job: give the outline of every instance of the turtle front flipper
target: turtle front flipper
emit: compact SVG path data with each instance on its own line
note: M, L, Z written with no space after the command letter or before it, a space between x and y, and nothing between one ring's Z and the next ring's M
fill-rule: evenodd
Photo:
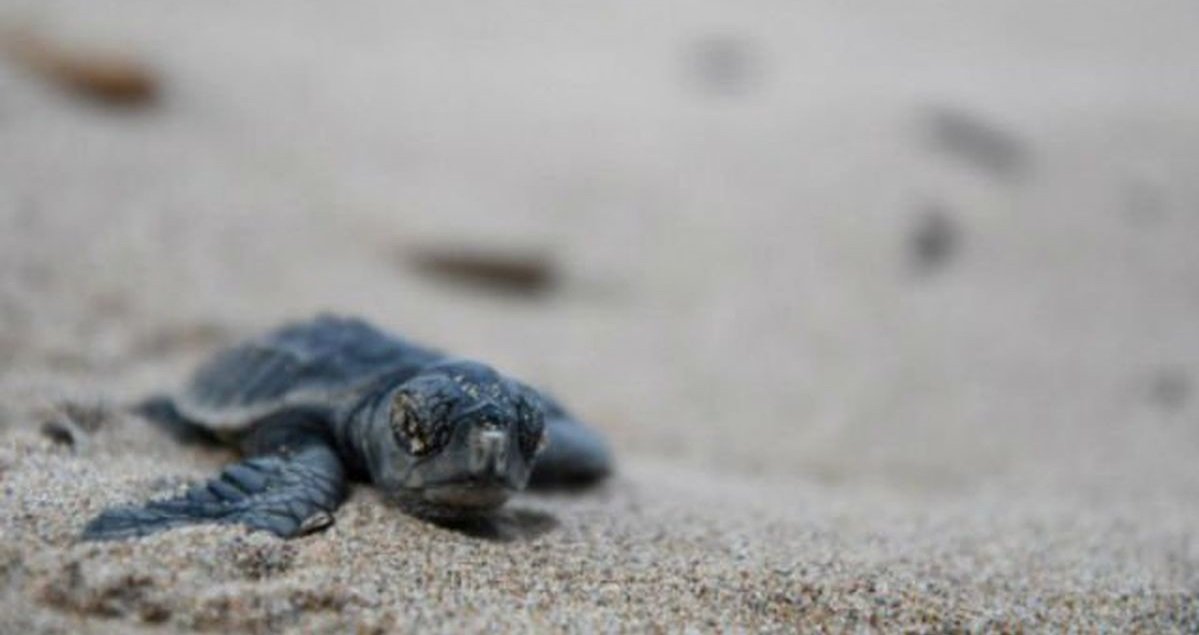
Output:
M242 524L253 529L269 531L283 538L299 536L328 526L332 521L332 514L346 497L346 478L343 466L334 449L322 442L313 442L291 450L283 449L273 454L259 456L228 466L215 479L191 487L184 495L139 506L122 506L106 510L86 525L82 537L86 540L105 540L141 536L181 526L204 523Z
M332 449L324 445L311 445L288 455L279 454L255 457L226 467L217 478L192 487L183 495L170 499L150 502L142 506L124 506L107 509L86 525L83 534L84 540L102 540L141 536L181 526L204 523L242 524L254 529L265 530L286 538L305 534L331 524L333 513L345 497L346 481L342 465Z
M542 393L548 446L535 459L529 483L530 488L545 489L585 487L596 483L608 476L612 470L611 452L605 440L596 430L576 419L557 401Z

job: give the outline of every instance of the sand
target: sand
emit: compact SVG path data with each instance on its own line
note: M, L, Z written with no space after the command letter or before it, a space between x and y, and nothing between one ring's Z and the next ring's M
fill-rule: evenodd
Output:
M569 6L521 0L500 5L282 2L246 4L8 0L0 18L65 43L130 52L159 74L160 95L147 106L95 104L3 58L0 75L0 633L615 631L960 631L1199 632L1198 292L1199 92L1194 3L856 3L852 6L643 2ZM269 326L324 310L356 315L551 388L610 437L620 462L615 477L594 492L520 495L493 523L462 532L405 517L360 486L326 532L290 542L232 527L196 527L123 543L78 543L80 526L106 505L169 493L216 470L231 454L173 445L123 408L137 397L178 386L206 354ZM554 287L533 296L458 284L413 266L411 255L441 246L540 254L555 266Z

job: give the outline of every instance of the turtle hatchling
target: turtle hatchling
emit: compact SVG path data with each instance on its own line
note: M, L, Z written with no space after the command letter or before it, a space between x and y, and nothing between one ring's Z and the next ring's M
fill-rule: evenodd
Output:
M434 520L456 520L485 516L503 505L512 495L528 486L584 485L598 481L611 471L611 457L606 443L596 431L579 421L551 397L482 363L448 356L383 332L358 319L323 315L305 322L287 325L214 356L201 366L178 396L150 398L136 407L138 412L180 440L225 443L240 449L245 460L227 466L218 476L173 498L107 509L87 524L82 537L93 540L126 538L197 523L236 523L284 537L299 536L330 525L333 513L346 498L349 480L370 482L407 513Z

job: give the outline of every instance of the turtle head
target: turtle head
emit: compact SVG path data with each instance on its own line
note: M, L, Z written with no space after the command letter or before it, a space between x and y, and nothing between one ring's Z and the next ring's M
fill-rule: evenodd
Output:
M543 408L535 390L503 376L485 365L468 361L448 361L430 367L396 387L390 394L387 411L387 437L380 461L374 461L375 482L411 512L430 517L449 518L477 515L494 509L527 484L534 459L546 442Z

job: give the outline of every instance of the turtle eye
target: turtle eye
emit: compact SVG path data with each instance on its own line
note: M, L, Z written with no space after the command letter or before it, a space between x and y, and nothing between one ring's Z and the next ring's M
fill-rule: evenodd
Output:
M392 405L390 421L393 433L401 446L414 456L425 456L436 450L441 437L436 421L422 414L423 410L411 395L401 392L395 399Z
M422 456L429 453L431 447L429 440L420 426L411 423L406 426L406 435L408 443L408 449L410 453L416 456Z

